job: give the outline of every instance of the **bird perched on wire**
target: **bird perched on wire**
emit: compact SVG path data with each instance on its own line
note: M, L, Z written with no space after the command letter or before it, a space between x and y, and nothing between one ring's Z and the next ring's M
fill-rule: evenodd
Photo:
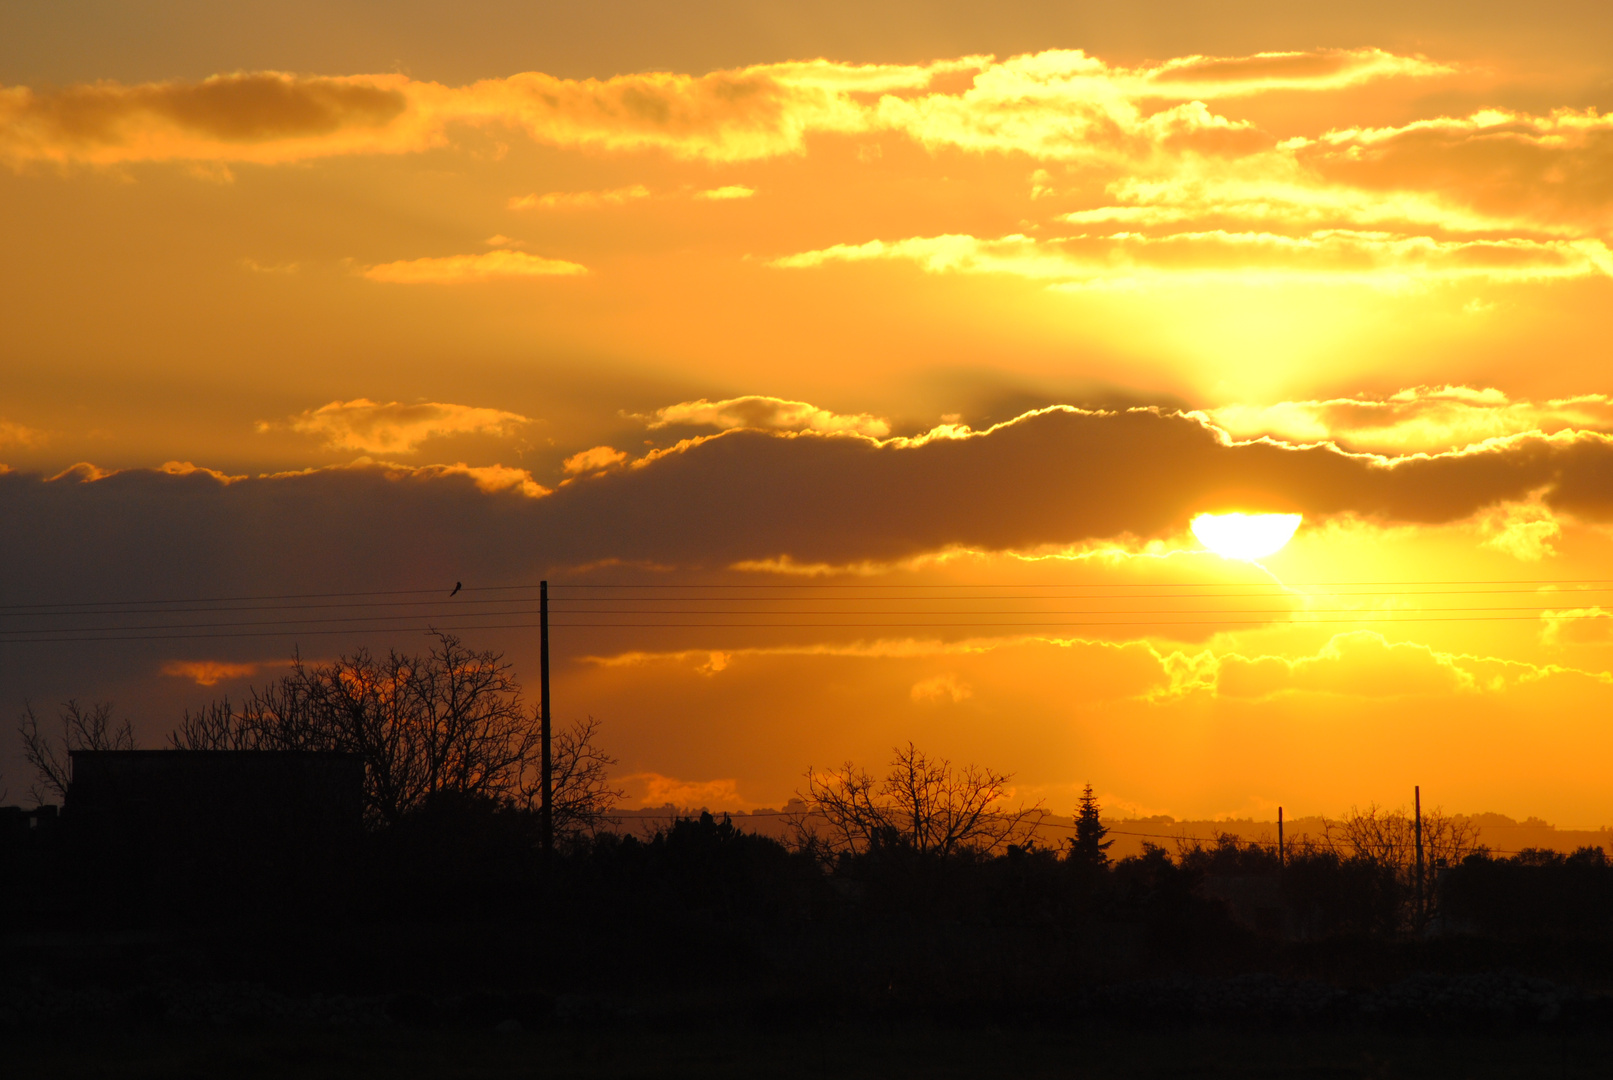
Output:
M451 597L457 594L462 588L462 582L457 582L450 594Z

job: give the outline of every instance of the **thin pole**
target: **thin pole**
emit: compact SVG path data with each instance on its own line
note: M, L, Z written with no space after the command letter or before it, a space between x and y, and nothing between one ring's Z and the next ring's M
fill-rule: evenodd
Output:
M541 802L540 819L541 841L545 855L553 854L553 833L551 731L550 663L547 580L540 583L540 729L541 751Z
M1420 786L1414 786L1414 807L1415 813L1414 830L1416 854L1416 901L1417 923L1420 928L1425 913L1424 894L1424 853L1420 804Z
M1277 809L1277 813L1279 860L1279 869L1285 868L1284 822L1283 808L1280 805Z

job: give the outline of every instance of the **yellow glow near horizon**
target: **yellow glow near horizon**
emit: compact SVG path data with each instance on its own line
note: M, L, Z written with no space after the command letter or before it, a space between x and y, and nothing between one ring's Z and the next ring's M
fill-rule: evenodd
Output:
M1235 512L1217 514L1207 513L1199 514L1191 522L1191 532L1210 551L1225 558L1251 561L1276 553L1288 543L1302 521L1301 514L1250 514Z

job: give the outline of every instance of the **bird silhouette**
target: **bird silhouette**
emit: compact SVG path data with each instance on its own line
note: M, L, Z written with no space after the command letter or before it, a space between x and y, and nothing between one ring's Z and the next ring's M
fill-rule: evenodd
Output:
M462 582L457 582L450 594L451 597L457 594L462 588Z

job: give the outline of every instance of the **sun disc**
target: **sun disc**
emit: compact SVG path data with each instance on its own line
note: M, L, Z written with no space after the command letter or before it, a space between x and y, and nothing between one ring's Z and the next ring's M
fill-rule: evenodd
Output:
M1216 514L1202 513L1193 518L1190 528L1196 538L1210 551L1225 558L1251 561L1276 553L1288 543L1302 521L1301 514L1251 514L1233 512Z

